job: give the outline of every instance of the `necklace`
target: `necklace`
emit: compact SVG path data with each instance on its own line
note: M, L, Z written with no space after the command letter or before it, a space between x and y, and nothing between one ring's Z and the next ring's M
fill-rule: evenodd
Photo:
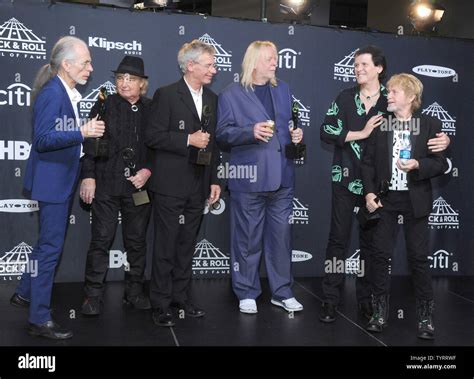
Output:
M360 91L360 94L368 100L370 101L371 99L375 97L380 93L380 89L378 89L377 92L372 95L366 95Z

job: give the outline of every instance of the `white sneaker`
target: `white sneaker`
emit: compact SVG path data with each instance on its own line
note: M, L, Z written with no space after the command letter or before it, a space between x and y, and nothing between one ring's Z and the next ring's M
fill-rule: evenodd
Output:
M302 311L304 306L300 303L293 297L294 298L291 298L279 301L272 299L271 298L271 303L274 305L279 306L285 309L286 311L291 312Z
M239 301L239 308L240 312L249 314L253 314L257 313L257 308L256 301L253 299L244 299Z

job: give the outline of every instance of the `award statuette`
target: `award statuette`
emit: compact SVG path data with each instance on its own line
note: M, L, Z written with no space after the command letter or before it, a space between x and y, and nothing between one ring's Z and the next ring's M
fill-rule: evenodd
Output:
M95 157L109 157L109 150L108 141L103 138L96 138L89 141L84 146L84 152ZM107 91L105 87L100 87L98 98L99 102L99 110L97 116L97 120L104 120L106 108L105 106L105 102L108 96Z
M301 143L292 143L285 146L285 151L287 159L305 159L306 155L306 145ZM298 128L299 110L298 104L295 100L292 105L292 114L293 130L296 130Z
M122 153L122 157L125 163L127 168L131 171L129 172L130 176L135 176L137 172L136 170L135 151L129 147L124 149ZM150 201L148 194L146 190L139 189L138 191L132 194L133 201L135 206L138 206L149 203Z
M211 164L211 159L212 153L205 148L203 149L199 149L193 146L190 147L189 161L194 164L207 166ZM206 133L212 114L211 109L209 105L204 105L202 109L201 122L201 131Z
M361 227L364 229L366 229L376 225L380 218L380 214L378 213L378 209L371 213L367 210L366 206L361 206L357 214L357 218ZM373 200L377 203L379 202L381 197L385 196L388 192L389 188L389 183L387 180L383 180L380 184L379 192L376 194L376 198Z

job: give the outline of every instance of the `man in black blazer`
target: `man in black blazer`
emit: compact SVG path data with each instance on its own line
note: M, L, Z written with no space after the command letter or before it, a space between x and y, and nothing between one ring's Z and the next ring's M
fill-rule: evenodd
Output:
M150 299L153 310L153 322L160 326L171 326L175 325L170 307L174 307L183 310L185 315L191 317L203 317L205 312L192 304L187 296L192 273L192 261L197 234L201 223L206 197L209 197L209 205L219 200L221 190L217 178L218 151L215 143L214 134L216 120L217 96L204 86L210 84L216 72L214 60L214 48L197 40L183 45L178 54L178 63L184 75L178 82L158 89L154 95L146 137L146 143L154 152L152 171L154 174L148 188L153 192L154 244L150 290Z
M433 294L428 258L428 244L429 240L428 217L432 208L432 191L430 179L444 173L448 167L447 162L442 153L434 153L428 149L427 141L441 131L441 121L419 113L423 84L411 74L400 74L392 77L387 84L388 92L388 111L390 112L378 129L374 130L364 151L361 168L367 209L371 212L377 211L380 216L373 240L371 250L373 267L372 272L374 303L374 313L366 329L373 332L380 332L387 326L388 310L388 296L390 284L389 263L394 248L399 214L403 215L407 255L411 268L417 302L418 338L431 339L435 336L432 315L434 307ZM381 199L377 199L376 194L379 190L379 185L384 181L390 182L388 194Z

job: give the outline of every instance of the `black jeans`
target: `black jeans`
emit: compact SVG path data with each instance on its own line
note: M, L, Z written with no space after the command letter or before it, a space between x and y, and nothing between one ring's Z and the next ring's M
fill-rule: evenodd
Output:
M332 189L332 206L330 232L326 253L326 260L345 260L350 241L352 225L354 217L354 206L365 207L365 201L363 196L352 193L345 187L337 184L333 184ZM370 271L371 267L370 252L370 245L372 236L375 228L365 229L359 228L360 264L364 264L364 275L356 278L356 294L358 302L370 302L372 293ZM346 273L339 273L331 272L324 275L322 286L324 297L324 301L336 305L339 303L342 289Z
M114 240L118 222L118 215L120 210L122 218L122 231L124 248L127 254L127 260L130 265L130 270L125 272L125 296L136 296L143 290L145 263L146 265L146 237L148 224L151 212L151 204L146 204L139 206L135 206L131 196L102 196L94 198L92 205L92 217L91 240L86 262L85 285L85 292L87 296L102 296L104 289L104 285L109 263L109 250Z
M378 224L373 238L372 259L373 290L376 297L389 294L390 286L389 261L393 254L398 228L398 215L403 215L404 219L403 229L404 229L408 262L412 272L412 276L415 287L415 294L418 299L425 300L429 300L433 299L433 294L431 276L429 269L428 252L429 235L428 222L428 216L418 218L414 218L411 202L408 191L390 191L386 197L382 201L383 207L379 210L381 218Z

